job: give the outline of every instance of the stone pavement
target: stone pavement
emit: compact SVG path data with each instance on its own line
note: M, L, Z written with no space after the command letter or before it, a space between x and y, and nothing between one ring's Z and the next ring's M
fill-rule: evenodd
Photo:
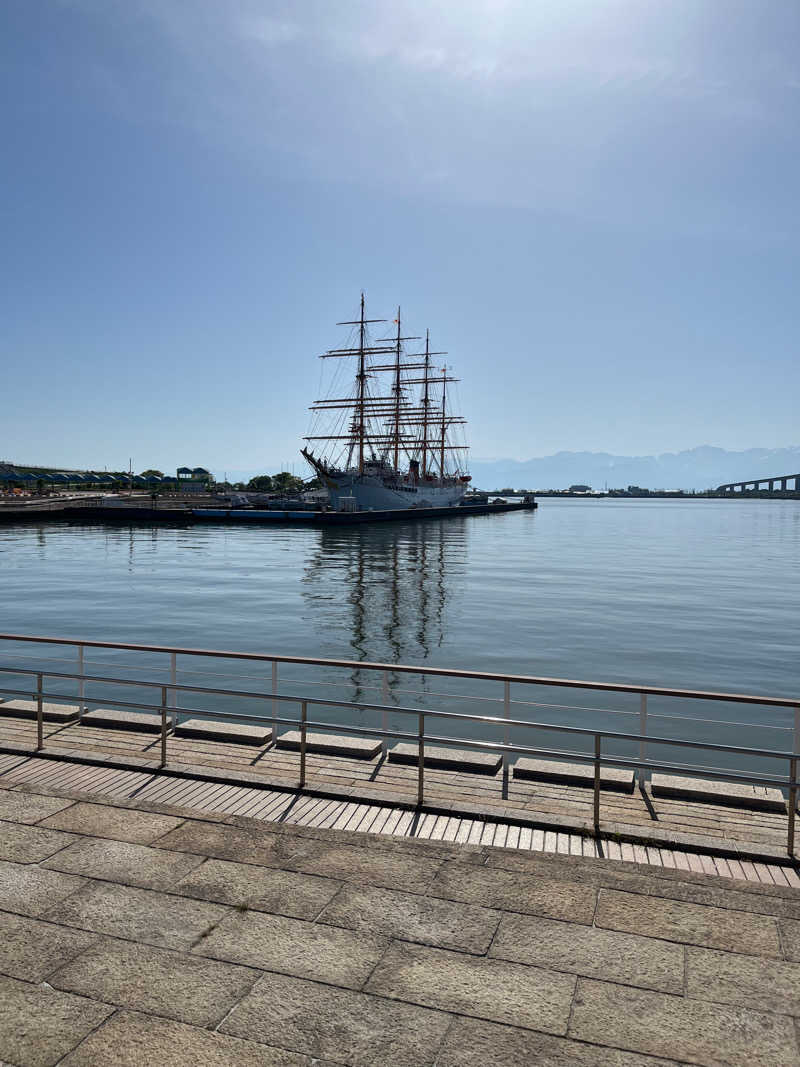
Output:
M800 891L632 863L332 830L97 796L89 799L39 784L0 789L0 1061L20 1067L157 1064L164 1067L363 1065L474 1067L508 1064L663 1067L668 1064L800 1065L797 1024L800 1013Z

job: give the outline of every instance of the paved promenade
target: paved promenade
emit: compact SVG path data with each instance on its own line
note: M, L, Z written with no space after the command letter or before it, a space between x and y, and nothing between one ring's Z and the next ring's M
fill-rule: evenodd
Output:
M0 1060L21 1067L157 1064L172 1067L372 1065L459 1067L530 1063L662 1067L677 1063L776 1067L799 1064L797 1021L800 1011L800 894L797 890L642 864L339 830L151 802L70 791L63 784L22 781L18 774L34 761L20 760L0 780ZM62 775L82 769L49 763Z

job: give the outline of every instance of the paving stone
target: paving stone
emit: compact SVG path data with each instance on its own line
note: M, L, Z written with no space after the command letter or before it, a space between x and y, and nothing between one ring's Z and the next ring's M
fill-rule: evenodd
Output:
M437 1009L513 1024L560 1035L565 1035L576 980L574 976L488 958L395 942L387 951L365 986L364 991Z
M780 789L739 783L669 775L657 773L652 775L651 788L652 795L706 803L782 813L786 812L786 801Z
M56 903L87 884L86 879L41 868L33 865L9 863L0 861L0 908L28 916L39 916Z
M34 824L58 811L68 808L73 804L72 800L21 792L9 789L3 789L0 793L0 819L23 824Z
M447 1014L348 990L276 974L266 974L220 1026L221 1031L260 1041L275 1040L275 1034L285 1046L313 1057L321 1057L359 1067L371 1067L376 1064L407 1067L433 1063L438 1048L452 1018Z
M83 714L82 724L86 726L160 733L162 728L161 715L142 712L134 712L112 709L97 708ZM168 716L168 730L171 726L171 716Z
M52 921L117 937L181 950L190 948L196 940L228 914L229 910L221 905L129 887L103 883L91 883L79 892L51 908L46 917Z
M483 907L373 887L346 886L320 916L320 922L433 946L482 954L487 951L498 924L499 914Z
M75 836L52 830L42 829L37 826L21 825L3 821L0 825L0 860L21 864L37 863L50 857L76 840Z
M197 898L308 920L314 920L340 889L341 883L335 880L294 872L212 859L208 859L179 881L170 891Z
M276 852L280 840L266 828L244 828L190 820L158 840L158 848L192 853L245 863L276 865L280 858Z
M469 867L461 864L445 864L431 885L430 895L498 909L542 916L591 925L594 916L597 892L593 887L493 869Z
M38 713L38 706L36 701L19 699L4 701L0 706L0 716L8 716L16 718L37 719ZM73 705L67 705L43 701L43 720L50 722L65 724L74 720L78 717L78 707Z
M55 969L75 958L97 941L96 935L75 930L11 913L0 912L0 973L32 983L41 982Z
M678 1067L675 1061L643 1056L625 1051L595 1046L519 1028L458 1016L449 1032L436 1061L437 1067L508 1067L512 1065L529 1065L537 1067Z
M221 721L217 722L203 719L188 719L179 723L174 730L175 735L179 737L188 737L226 743L255 745L260 747L265 745L272 739L272 729L259 725L248 725Z
M62 992L0 976L0 1048L2 1055L21 1067L50 1067L57 1062L112 1013L113 1008Z
M93 838L81 838L47 862L45 866L69 873L152 889L168 889L183 876L204 861L202 857L188 854L168 852L160 849L118 841Z
M791 1067L800 1063L792 1018L707 1003L676 996L579 978L568 1034L578 1039L703 1065L729 1065L733 1067Z
M228 1067L310 1067L311 1061L306 1057L262 1044L258 1044L177 1022L123 1010L110 1019L61 1062L60 1067L95 1067L112 1064L116 1067Z
M43 826L101 838L106 838L146 845L180 825L183 820L173 817L108 805L88 803L77 803L41 822Z
M303 852L296 854L291 863L296 869L329 877L342 879L354 884L370 884L412 892L426 892L442 862L435 854L431 856L421 855L419 851L412 855L402 854L391 851L330 844L326 841L306 839Z
M594 786L594 766L590 763L576 763L528 758L521 758L514 764L513 775L515 779L544 781L591 788ZM600 789L630 793L634 791L634 771L625 769L601 765L600 778Z
M67 964L48 979L51 986L96 1000L201 1026L213 1026L220 1022L237 1001L249 991L259 975L258 971L180 952L117 940L103 939L74 961Z
M800 963L772 960L735 953L688 947L686 951L686 993L690 998L729 1004L736 1004L762 1011L773 1012L800 1017Z
M786 960L798 963L800 963L800 921L795 921L788 919L781 919L778 923L783 950L783 954Z
M528 965L547 967L576 974L677 994L683 994L684 978L684 949L681 945L614 931L602 930L574 923L520 915L506 915L502 919L489 952L490 956Z
M219 959L352 988L360 988L386 948L387 940L332 927L254 911L242 912L233 912L194 947L193 952Z
M316 733L308 732L306 740L306 751L312 753L368 760L375 758L381 750L381 740L364 737L360 737L321 732ZM277 748L299 751L301 744L300 730L287 732L278 736L276 743Z
M425 745L423 758L424 766L428 767L453 770L467 773L496 774L502 763L502 756L476 750L452 748L448 746L433 746ZM388 752L388 761L396 763L418 765L419 754L417 744L404 742L394 745Z
M656 897L600 889L594 925L601 927L699 946L771 957L781 957L776 921L770 917L731 911Z

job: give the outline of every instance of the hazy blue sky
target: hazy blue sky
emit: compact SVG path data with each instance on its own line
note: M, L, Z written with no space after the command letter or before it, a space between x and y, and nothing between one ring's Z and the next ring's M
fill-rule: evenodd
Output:
M455 0L439 3L369 0L1 0L0 13L2 108L0 340L5 384L0 435L0 458L91 466L203 464L218 469L260 468L295 461L319 378L318 353L344 339L333 323L353 316L362 286L372 313L391 316L398 301L415 333L427 327L462 377L461 398L475 457L530 457L562 449L644 454L709 443L733 449L799 443L798 272L800 161L800 6L796 0Z

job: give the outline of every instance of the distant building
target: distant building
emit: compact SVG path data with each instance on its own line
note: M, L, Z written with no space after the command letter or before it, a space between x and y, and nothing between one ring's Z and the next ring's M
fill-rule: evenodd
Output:
M588 485L579 484L575 484L570 486L568 491L574 493L588 493L592 491L592 487Z
M213 480L211 473L207 469L200 467L191 468L185 467L179 467L176 472L179 489L183 492L197 492L205 490Z

